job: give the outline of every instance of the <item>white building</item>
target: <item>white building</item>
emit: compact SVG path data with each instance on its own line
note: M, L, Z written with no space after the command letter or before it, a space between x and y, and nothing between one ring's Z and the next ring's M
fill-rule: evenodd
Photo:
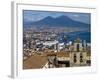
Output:
M47 41L43 42L44 47L45 46L50 46L55 45L59 42L56 40L54 41Z

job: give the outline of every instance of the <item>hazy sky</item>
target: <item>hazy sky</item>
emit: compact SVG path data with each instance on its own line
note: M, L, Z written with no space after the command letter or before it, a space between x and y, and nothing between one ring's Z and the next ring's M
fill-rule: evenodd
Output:
M41 11L27 10L23 10L23 17L25 21L37 21L42 19L48 16L50 16L54 18L64 15L65 16L67 16L72 19L78 21L90 24L91 16L91 14L89 13L82 13L68 12L57 12L45 11Z

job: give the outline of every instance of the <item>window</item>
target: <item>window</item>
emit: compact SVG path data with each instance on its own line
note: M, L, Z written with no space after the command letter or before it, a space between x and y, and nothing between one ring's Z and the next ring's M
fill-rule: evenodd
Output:
M79 44L77 44L77 50L79 53Z
M80 62L83 62L83 56L81 52L80 57Z
M74 54L74 63L78 62L77 61L76 54Z

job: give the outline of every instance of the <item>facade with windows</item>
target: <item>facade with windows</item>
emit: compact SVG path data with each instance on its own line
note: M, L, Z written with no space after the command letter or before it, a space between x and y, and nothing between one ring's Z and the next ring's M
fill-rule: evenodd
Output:
M73 45L74 47L72 48L74 48L70 53L70 66L86 66L91 65L91 54L90 56L91 52L90 54L90 49L87 49L86 43L85 40L82 44L82 42L78 37L77 41L76 39Z

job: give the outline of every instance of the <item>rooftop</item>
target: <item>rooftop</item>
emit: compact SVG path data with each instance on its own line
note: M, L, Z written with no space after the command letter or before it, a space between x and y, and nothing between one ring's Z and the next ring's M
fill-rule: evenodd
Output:
M34 55L27 59L28 60L23 61L23 69L31 69L42 68L45 64L47 61L47 57L45 56L41 56L37 54L34 54Z
M51 53L43 53L42 55L36 54L32 55L32 56L25 60L23 60L23 69L38 69L36 68L40 69L38 68L43 68L43 67L47 62L47 56L53 56L57 55L57 57L69 57L69 53L63 52L59 52L57 53L53 52Z

